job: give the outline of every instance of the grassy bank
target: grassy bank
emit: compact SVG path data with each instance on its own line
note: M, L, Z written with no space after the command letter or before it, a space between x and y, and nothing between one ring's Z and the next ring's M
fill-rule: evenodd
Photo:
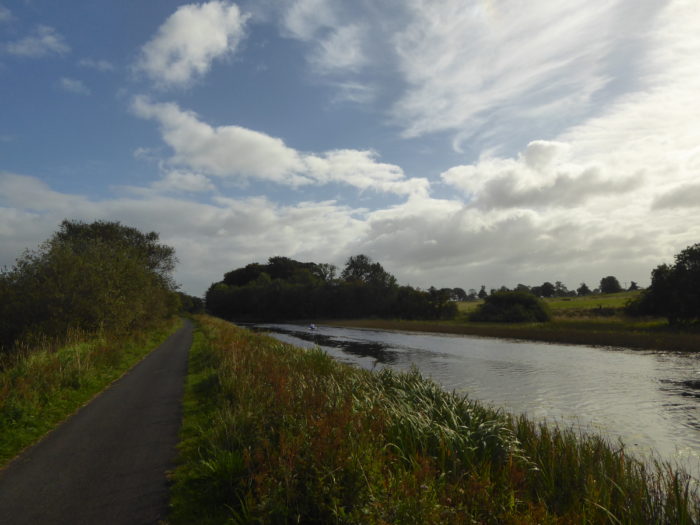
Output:
M419 321L380 319L356 319L327 321L330 325L361 328L441 333L539 341L553 343L576 344L670 351L700 351L700 326L691 326L680 328L669 326L664 318L631 318L624 315L624 306L631 299L637 296L640 292L623 292L616 294L608 294L579 297L554 298L545 300L553 315L552 321L545 323L481 323L469 321L468 316L481 302L467 302L459 304L459 316L453 321Z
M181 320L173 320L147 332L132 334L127 337L88 337L78 334L68 338L68 342L59 347L47 341L40 347L24 348L10 356L5 356L0 367L0 467L27 446L33 443L116 379L181 326Z
M556 319L547 323L528 323L516 324L494 323L479 323L464 321L419 321L372 319L332 320L326 323L330 325L347 327L469 335L570 344L579 344L640 349L651 349L667 351L700 351L700 333L696 330L684 331L670 328L661 322L643 323L628 322L623 319L611 318L603 319Z
M190 358L180 463L174 474L171 523L182 523L695 523L700 504L687 476L663 465L646 466L627 456L622 445L610 445L602 439L512 418L446 391L415 373L368 372L337 363L320 351L305 351L209 317L200 317Z

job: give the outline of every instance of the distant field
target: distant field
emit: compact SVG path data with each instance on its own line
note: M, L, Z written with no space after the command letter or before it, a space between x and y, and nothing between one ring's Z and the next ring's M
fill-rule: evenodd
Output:
M566 315L570 315L577 310L583 312L599 308L622 308L626 305L628 301L638 296L642 292L636 291L631 292L624 292L612 294L600 294L578 297L561 297L545 299L545 301L549 306L555 316L558 314ZM484 301L480 300L471 302L458 302L458 308L460 313L467 314L475 310Z
M600 294L578 297L562 297L546 299L546 301L555 314L557 310L588 310L598 308L621 308L625 306L628 301L638 296L642 292L636 291L631 292L624 292L612 294Z

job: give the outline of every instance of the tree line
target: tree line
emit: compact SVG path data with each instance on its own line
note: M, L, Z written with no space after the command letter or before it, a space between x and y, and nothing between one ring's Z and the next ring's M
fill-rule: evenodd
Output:
M548 298L557 297L571 297L584 296L596 294L603 294L618 293L626 290L631 291L639 290L638 284L634 281L631 282L628 288L623 288L618 279L614 276L607 276L602 278L598 287L591 290L585 282L580 283L579 287L574 290L570 290L560 281L556 281L553 285L550 281L546 281L540 285L530 286L523 284L517 284L514 288L510 289L505 286L487 291L485 285L482 285L478 293L475 289L471 289L465 294L463 299L456 299L464 301L474 301L485 298L498 292L507 292L512 291L516 292L529 293L538 297ZM452 290L458 291L463 289L456 288Z
M247 320L267 320L333 318L353 318L373 316L412 319L451 319L458 313L452 290L431 288L425 291L406 285L399 285L395 277L386 271L380 263L363 254L349 257L340 275L334 265L324 263L302 262L279 256L271 257L266 264L253 263L226 273L223 280L212 284L206 292L205 299L206 309L212 314L226 319Z
M174 248L160 243L158 234L154 232L145 233L117 222L98 221L90 223L65 220L51 237L34 250L27 250L17 259L14 266L0 270L0 351L8 352L20 341L30 344L39 338L61 338L71 329L89 332L124 332L147 327L179 310L181 303L172 275L177 261Z

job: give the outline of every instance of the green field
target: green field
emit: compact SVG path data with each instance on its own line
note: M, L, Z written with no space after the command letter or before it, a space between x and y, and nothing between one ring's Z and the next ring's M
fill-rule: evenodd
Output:
M577 297L562 297L548 298L544 299L554 315L554 316L561 315L565 316L573 312L586 313L596 309L605 308L622 309L631 300L639 296L639 291L623 292L611 294L592 294L587 296ZM484 301L480 301L462 302L458 303L459 313L469 313L475 310Z

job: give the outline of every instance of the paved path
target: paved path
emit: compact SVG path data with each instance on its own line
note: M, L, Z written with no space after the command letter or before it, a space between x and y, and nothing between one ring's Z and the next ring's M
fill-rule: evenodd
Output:
M185 325L123 377L59 427L0 472L0 523L4 525L78 524L153 524L164 518L167 510L168 496L167 470L173 467L181 419L182 399L188 351L192 338L192 324L187 320Z

